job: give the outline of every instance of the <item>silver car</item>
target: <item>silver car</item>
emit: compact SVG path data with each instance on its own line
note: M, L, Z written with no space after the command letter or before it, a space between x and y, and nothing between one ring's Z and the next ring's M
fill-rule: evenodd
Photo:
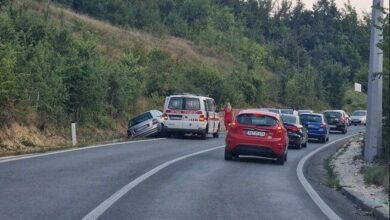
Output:
M279 109L280 113L282 114L293 115L298 116L298 112L296 110L292 109Z
M357 110L353 112L350 117L351 124L356 125L366 125L366 119L367 111L365 110Z
M156 135L162 132L163 128L163 119L162 117L163 113L157 110L151 110L147 112L145 112L129 120L128 129L127 133L129 137L133 137L148 136Z

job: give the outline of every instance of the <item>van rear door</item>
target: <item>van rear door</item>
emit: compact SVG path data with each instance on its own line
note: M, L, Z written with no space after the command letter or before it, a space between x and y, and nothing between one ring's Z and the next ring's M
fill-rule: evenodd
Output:
M216 119L217 119L215 111L215 105L214 100L210 99L207 99L203 102L205 103L205 107L207 114L208 125L209 127L208 133L215 133L217 129L217 123Z
M166 122L166 126L171 129L180 129L184 126L182 126L183 122L182 123L183 116L181 112L183 109L184 100L183 97L171 97L168 102L168 105L166 111L165 109L165 114L167 114L168 118L168 119Z
M183 119L182 118L183 124L182 122L183 129L192 130L199 130L199 124L203 119L199 118L203 113L201 110L201 103L200 98L190 97L185 97L184 100L184 109L182 113Z

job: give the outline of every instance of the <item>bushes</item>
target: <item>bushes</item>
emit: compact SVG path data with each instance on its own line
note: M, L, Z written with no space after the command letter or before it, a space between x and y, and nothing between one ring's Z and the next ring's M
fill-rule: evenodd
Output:
M10 7L0 13L0 25L7 33L1 31L0 52L0 77L1 81L0 96L0 121L7 122L20 119L19 114L31 115L31 112L36 115L36 126L43 130L50 124L66 126L70 121L78 122L82 126L94 125L101 128L111 128L113 119L125 118L151 107L161 109L165 95L175 92L190 92L207 94L215 98L218 103L230 101L236 105L256 104L262 101L263 88L261 75L254 69L250 71L237 71L230 73L221 73L212 67L205 65L196 66L191 62L173 58L170 54L156 49L147 52L141 49L130 50L118 60L110 61L96 50L95 36L88 31L82 29L76 38L66 27L58 28L51 23L25 9ZM262 50L257 46L254 51ZM199 25L196 20L193 25ZM195 14L199 20L200 15ZM258 58L254 57L255 63Z
M389 192L389 167L386 165L374 165L372 166L368 166L362 167L361 173L362 172L364 176L364 180L366 184L373 184L379 186L383 186L388 194Z
M352 8L342 13L332 4L325 4L329 1L319 1L313 11L285 4L279 9L272 9L272 1L146 0L125 1L121 0L110 1L92 0L55 0L74 9L125 27L132 27L160 33L167 31L176 36L187 38L198 44L191 48L213 48L204 52L213 54L209 57L229 56L234 63L224 72L210 65L199 65L189 60L185 61L180 57L172 57L167 53L158 49L147 51L132 49L119 60L108 58L97 52L94 34L79 27L75 34L62 23L61 27L55 26L49 18L28 12L28 7L13 5L12 1L0 1L0 85L0 123L14 120L18 112L33 112L37 114L39 127L45 128L45 123L64 124L73 120L88 123L106 124L108 119L127 117L142 110L148 106L157 106L158 100L173 92L191 92L208 94L214 97L219 104L230 100L235 107L260 106L270 102L297 108L301 107L318 109L326 107L341 108L346 102L349 109L364 106L364 97L355 97L349 88L352 81L366 81L367 52L369 37L369 22L358 21ZM388 55L388 44L384 43L384 54ZM388 58L385 57L385 70L388 74ZM388 32L384 33L385 42L388 42ZM384 111L388 115L387 104Z

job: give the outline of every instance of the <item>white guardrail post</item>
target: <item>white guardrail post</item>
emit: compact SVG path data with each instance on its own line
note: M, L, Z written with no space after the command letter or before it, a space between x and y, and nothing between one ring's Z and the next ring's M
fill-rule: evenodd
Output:
M72 123L71 126L72 143L73 146L76 146L77 144L76 129L76 123Z

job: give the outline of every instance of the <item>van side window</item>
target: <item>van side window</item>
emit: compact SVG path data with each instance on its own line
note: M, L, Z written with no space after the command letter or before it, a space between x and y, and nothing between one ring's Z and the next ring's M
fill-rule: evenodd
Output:
M215 111L215 104L213 100L212 99L208 99L205 101L206 107L206 111Z
M209 100L204 100L205 109L207 112L210 111L210 107L208 101Z
M216 105L214 100L211 100L212 106L211 104L212 108L212 111L215 112L216 110Z

